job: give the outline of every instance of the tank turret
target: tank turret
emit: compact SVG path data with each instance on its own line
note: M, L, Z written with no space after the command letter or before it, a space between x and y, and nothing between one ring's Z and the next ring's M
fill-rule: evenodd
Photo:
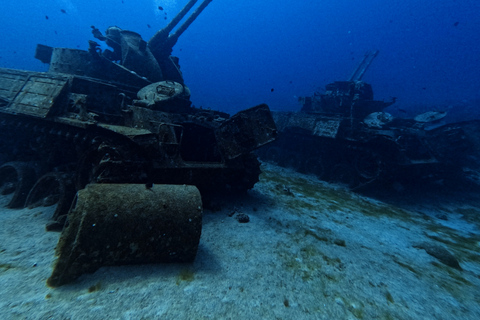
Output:
M312 97L299 98L302 105L301 111L307 113L334 114L356 118L362 118L373 112L380 112L387 107L394 103L395 99L389 102L379 101L374 100L373 90L370 84L366 83L361 80L366 71L378 54L378 50L373 51L369 51L365 54L364 58L357 67L347 81L336 81L326 85L324 92L315 92Z
M184 84L177 57L171 56L172 50L178 39L208 5L213 0L204 0L180 26L173 33L172 31L191 9L196 4L197 0L190 0L176 16L162 29L156 32L154 36L148 41L143 40L140 34L114 26L108 28L104 35L97 27L91 26L93 37L107 44L110 48L102 51L99 44L94 41L89 41L89 47L87 51L83 50L66 48L54 48L38 44L35 56L39 60L50 65L49 72L72 74L91 77L108 81L113 81L138 87L142 87L154 82L165 80L178 82Z
M276 139L276 128L267 105L258 105L231 116L223 112L191 107L190 90L185 85L176 58L171 56L172 48L179 37L212 0L204 0L186 21L171 35L172 30L197 1L191 0L168 26L158 32L147 42L137 33L110 26L104 34L92 26L93 35L111 48L101 51L98 43L92 40L88 50L37 46L36 58L50 64L48 72L34 72L0 68L0 198L6 207L41 206L54 207L52 220L47 226L47 230L63 230L57 249L58 259L48 285L58 286L73 280L85 272L93 272L103 265L162 262L189 262L195 258L201 231L202 200L218 192L246 192L259 180L260 165L253 150Z
M348 80L334 82L326 85L324 92L316 92L310 97L300 98L301 108L300 112L272 112L280 135L275 142L259 152L261 158L302 172L316 174L320 179L345 184L352 188L358 188L381 182L390 181L417 182L423 179L434 179L455 176L461 171L471 145L464 132L464 126L445 126L429 131L428 126L439 122L447 114L443 112L429 112L418 116L413 119L399 119L386 112L386 108L395 102L395 97L390 101L375 101L371 85L362 81L362 77L377 55L379 51L369 51Z
M183 33L208 5L213 0L204 0L175 32L171 33L177 25L191 9L198 0L190 0L186 5L168 25L156 33L148 42L148 46L161 67L166 79L179 82L183 82L175 57L171 57L172 49L177 42L179 38Z

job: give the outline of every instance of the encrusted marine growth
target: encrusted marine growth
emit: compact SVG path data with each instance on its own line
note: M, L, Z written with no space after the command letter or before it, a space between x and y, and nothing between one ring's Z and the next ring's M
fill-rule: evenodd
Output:
M190 92L183 79L177 57L171 56L172 48L178 38L212 0L204 0L175 32L170 33L197 0L191 0L165 28L159 31L147 42L137 33L112 26L103 34L92 26L94 37L111 47L102 51L98 42L90 41L89 50L54 48L42 45L37 46L36 57L51 66L47 73L0 69L0 192L7 207L57 205L49 230L63 230L58 249L59 258L48 284L57 286L70 281L84 272L92 272L102 265L151 262L190 261L194 259L201 231L202 196L221 191L244 191L253 187L260 174L259 163L252 151L276 138L276 128L267 105L261 105L247 109L232 116L222 112L191 107Z

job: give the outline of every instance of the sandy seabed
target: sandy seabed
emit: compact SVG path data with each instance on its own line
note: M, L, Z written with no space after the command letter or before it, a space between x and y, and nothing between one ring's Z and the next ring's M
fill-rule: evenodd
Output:
M54 260L54 249L60 233L45 232L45 226L51 215L52 207L16 210L3 209L0 214L0 319L410 319L480 319L480 192L450 191L439 185L436 189L378 193L374 196L361 195L286 169L264 164L260 182L247 195L218 198L204 211L202 235L196 261L191 264L168 264L104 267L92 274L83 275L73 283L54 289L46 286ZM446 249L455 256L463 271L446 265L420 247L419 243L426 243ZM249 223L239 223L236 218L242 212L250 217Z

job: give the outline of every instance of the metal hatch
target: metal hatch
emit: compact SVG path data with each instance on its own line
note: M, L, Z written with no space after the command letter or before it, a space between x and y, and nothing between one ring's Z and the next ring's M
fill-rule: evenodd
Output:
M9 105L4 110L11 113L20 113L45 118L50 112L52 107L68 83L69 79L68 77L54 77L41 74L33 74L27 78Z

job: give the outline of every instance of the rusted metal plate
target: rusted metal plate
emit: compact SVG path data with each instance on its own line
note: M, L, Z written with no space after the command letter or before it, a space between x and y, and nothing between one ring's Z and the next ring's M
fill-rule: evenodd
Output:
M0 73L0 96L4 102L11 102L22 87L25 83L25 82L28 77L28 73L23 71L19 71L10 69L3 69Z
M158 143L157 135L145 129L140 129L127 127L123 126L113 125L98 123L97 126L104 129L111 131L123 136L127 137L136 143L143 146L153 145Z
M134 128L123 126L106 124L102 123L100 123L96 124L100 127L119 134L127 136L131 138L138 136L149 135L153 134L149 130L143 129Z
M315 125L316 119L310 115L300 113L298 114L293 114L288 121L287 127L297 128L301 128L308 131L313 132Z
M447 112L429 111L427 112L426 112L416 116L414 119L415 121L423 123L432 122L437 121L443 118L447 115Z
M323 120L318 120L315 125L313 132L314 135L324 137L335 138L338 132L338 130L340 126L341 120L333 119L327 119Z
M216 131L216 135L219 146L227 159L233 159L256 149L276 139L277 130L269 109L266 103L258 106L242 111L236 114L220 126Z
M393 120L393 116L391 114L384 112L374 112L365 117L364 122L368 127L373 128L382 128Z
M59 97L62 91L67 85L69 78L67 77L59 77L45 76L41 74L35 74L28 77L21 88L18 92L10 105L4 110L14 113L20 113L44 118L48 115L52 107Z

